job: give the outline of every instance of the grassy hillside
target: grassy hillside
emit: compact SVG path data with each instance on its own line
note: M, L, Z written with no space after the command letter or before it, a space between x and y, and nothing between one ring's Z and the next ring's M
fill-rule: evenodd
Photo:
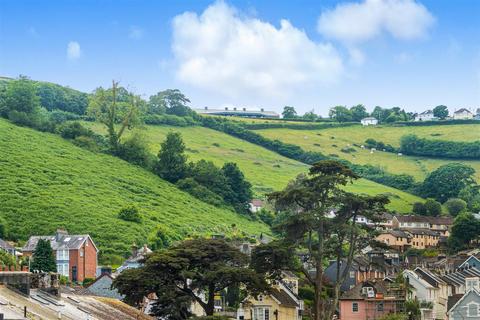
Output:
M253 184L255 192L259 195L285 187L287 183L300 173L305 173L309 167L305 164L286 158L266 149L223 133L203 127L146 126L141 130L148 140L153 153L157 153L163 140L169 131L177 131L181 133L187 148L187 153L190 160L195 161L202 159L209 160L220 166L227 162L236 162L244 172L248 180ZM401 212L409 212L413 203L422 200L410 194L363 179L348 187L350 191L359 193L374 194L386 193L391 195L391 209ZM105 133L104 127L97 123L85 123L97 132Z
M470 124L466 125L453 125L414 127L393 127L389 126L367 127L357 126L316 130L271 129L255 130L269 139L277 139L289 143L296 144L307 150L323 152L325 154L333 154L357 164L370 164L379 166L392 173L404 173L412 175L419 181L423 180L428 173L444 164L452 162L460 162L470 165L476 169L478 181L480 178L480 161L435 159L420 157L404 156L380 151L372 153L368 150L353 146L353 144L363 145L366 139L371 138L396 147L400 147L400 138L404 135L412 133L425 138L458 141L471 141L480 140L480 124ZM340 150L346 147L353 147L357 152L345 153Z
M128 253L133 242L140 244L144 243L149 234L159 226L166 227L174 238L200 234L244 232L248 234L257 234L268 231L265 225L251 221L231 211L216 208L206 204L180 191L170 184L148 172L111 156L93 153L77 147L56 135L41 133L30 129L18 127L0 118L0 216L6 220L11 234L23 239L35 234L51 234L59 227L66 227L70 233L90 233L102 251L103 256ZM123 221L117 218L117 213L122 207L133 204L138 207L144 220L140 224ZM236 228L232 228L232 224L236 224Z

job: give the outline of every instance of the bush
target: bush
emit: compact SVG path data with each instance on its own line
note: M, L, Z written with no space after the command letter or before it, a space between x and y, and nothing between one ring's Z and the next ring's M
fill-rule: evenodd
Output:
M95 281L95 279L93 278L85 278L82 283L83 288L84 287L87 287Z
M127 221L133 222L140 223L141 221L142 220L138 210L135 206L130 206L128 207L122 208L118 214L118 218Z
M180 189L201 200L205 202L213 205L219 207L225 206L225 202L221 196L213 192L193 179L194 178L186 178L178 181L176 185Z
M12 122L18 125L23 126L29 127L33 127L34 123L33 118L32 120L31 115L24 112L13 110L8 112L8 119Z
M80 136L91 137L94 135L93 131L89 129L84 127L81 123L77 122L71 122L61 126L59 129L59 132L62 137L66 139L74 139Z
M155 161L155 156L152 155L149 150L148 143L144 136L136 132L131 136L123 143L119 147L117 152L117 156L121 158L130 163L149 169L153 168Z
M344 153L351 153L356 152L356 149L352 147L344 147L346 148L342 148L340 151Z
M444 204L448 211L450 215L454 216L454 217L463 212L464 212L467 207L467 203L463 200L458 198L452 198L447 201Z
M77 146L88 150L94 152L98 152L101 150L100 149L96 142L93 138L86 136L77 136L72 142L73 144Z
M81 119L79 115L74 113L56 109L57 110L54 110L49 113L49 117L52 122L56 124L61 124L67 121L77 120Z
M425 215L427 214L427 210L424 204L420 202L415 202L412 209L413 213L417 214L418 215Z
M432 216L438 216L441 214L442 208L440 203L432 199L428 199L425 203L425 207L427 215Z

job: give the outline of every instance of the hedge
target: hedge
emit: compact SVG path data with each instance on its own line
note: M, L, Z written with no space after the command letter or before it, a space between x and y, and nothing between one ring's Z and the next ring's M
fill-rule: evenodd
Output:
M440 140L429 140L424 138L420 138L415 135L412 134L406 135L401 138L401 142L400 151L407 155L425 156L441 158L458 159L480 159L480 141L468 142L463 142Z

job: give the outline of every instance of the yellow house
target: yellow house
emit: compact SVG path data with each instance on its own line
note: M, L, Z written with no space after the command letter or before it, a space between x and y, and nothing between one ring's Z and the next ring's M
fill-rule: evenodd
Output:
M302 318L303 306L303 302L298 296L298 278L290 273L284 273L281 281L276 282L272 289L266 294L259 295L257 298L251 297L247 297L242 303L240 307L237 311L237 320L299 320Z

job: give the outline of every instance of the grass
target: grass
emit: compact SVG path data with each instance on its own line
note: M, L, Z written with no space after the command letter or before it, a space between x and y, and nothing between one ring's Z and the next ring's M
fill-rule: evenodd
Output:
M141 131L148 140L151 151L156 154L160 148L161 143L169 131L177 131L181 133L187 148L187 153L190 160L195 161L202 159L209 160L220 166L227 162L236 162L245 174L247 178L253 185L254 190L257 196L276 190L284 188L288 182L301 173L307 173L308 166L297 161L289 159L269 150L223 133L210 129L202 127L145 126ZM413 203L422 199L407 193L364 179L360 179L348 187L349 191L373 195L383 193L389 194L392 202L388 207L399 212L410 212ZM106 129L99 123L84 123L97 132L104 133Z
M129 254L131 243L144 244L148 236L161 225L170 231L172 238L177 239L190 236L225 233L250 235L270 232L265 224L251 221L231 211L217 208L206 204L177 189L172 185L143 169L111 156L93 153L75 146L57 135L42 133L26 128L18 127L0 118L0 216L6 221L9 233L21 240L26 240L29 236L52 234L58 227L63 227L72 233L80 234L89 233L100 248L102 260L112 256ZM127 205L137 205L143 218L141 223L126 222L117 218L118 210Z
M255 130L259 133L271 139L277 139L285 142L299 145L306 150L317 151L327 154L333 154L357 164L372 164L383 168L387 171L393 173L404 173L412 175L416 180L421 181L425 178L427 174L442 165L453 162L460 162L472 166L476 171L477 180L480 180L480 161L468 160L455 160L437 159L400 155L379 151L372 153L368 150L353 146L352 144L363 145L366 139L371 138L396 147L400 147L400 139L403 135L413 133L429 139L440 139L458 141L471 141L480 140L480 125L474 124L468 125L453 125L414 127L393 127L389 126L367 127L357 126L316 130L271 129ZM340 150L349 146L354 148L356 152L346 153Z

